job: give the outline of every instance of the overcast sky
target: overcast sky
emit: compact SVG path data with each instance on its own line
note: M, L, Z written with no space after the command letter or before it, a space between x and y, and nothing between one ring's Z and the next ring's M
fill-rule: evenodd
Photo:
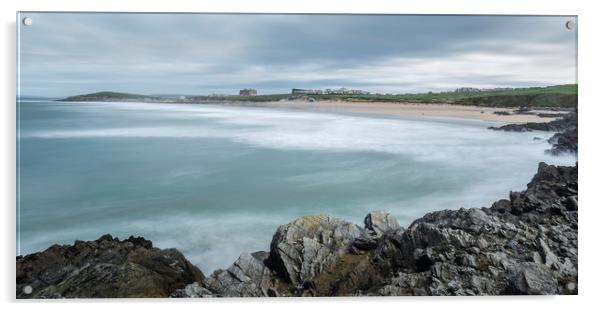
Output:
M240 88L256 88L259 93L286 93L292 88L354 88L377 92L397 93L452 90L458 87L518 87L576 83L576 30L567 30L564 25L571 17L495 16L402 16L296 15L128 14L29 13L21 15L33 17L33 26L20 26L20 79L22 96L65 96L107 90L147 94L208 94L215 93L236 94Z

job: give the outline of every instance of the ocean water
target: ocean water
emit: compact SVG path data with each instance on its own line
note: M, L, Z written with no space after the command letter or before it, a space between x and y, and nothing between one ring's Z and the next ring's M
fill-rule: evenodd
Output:
M573 156L549 156L544 151L550 147L546 140L552 134L542 132L512 133L487 130L493 123L455 119L411 118L238 106L131 103L84 103L41 101L22 101L19 108L18 181L18 251L21 255L42 250L53 244L95 239L106 232L124 239L133 234L144 236L162 248L177 248L207 274L218 268L226 268L243 252L266 250L277 227L303 215L327 213L359 224L370 210L384 210L394 214L404 226L429 211L467 207L490 206L495 200L507 197L510 190L523 190L542 160L550 164L573 165L577 159Z

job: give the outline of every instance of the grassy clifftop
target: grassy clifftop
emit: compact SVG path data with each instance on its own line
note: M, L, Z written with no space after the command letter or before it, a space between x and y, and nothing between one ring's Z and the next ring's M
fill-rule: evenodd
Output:
M139 100L158 100L159 98L152 96L143 95L127 93L117 92L103 91L89 94L72 96L60 100L63 101L106 101Z
M393 95L334 95L342 100L403 102L436 103L446 103L470 105L497 107L518 107L522 106L533 107L560 107L567 108L576 107L577 103L577 84L563 85L545 87L522 88L513 90L501 91L471 92L448 92Z
M193 97L192 100L214 100L247 101L258 102L300 98L312 98L316 100L331 100L373 102L406 102L429 103L442 103L496 107L551 107L572 108L577 106L577 84L543 87L521 88L511 90L476 92L451 92L386 95L367 94L363 95L303 95L277 94L253 96L224 96L220 97L204 96Z
M386 95L369 94L361 95L306 95L272 94L253 96L190 96L181 98L154 96L114 92L103 92L74 96L63 99L61 101L152 101L184 103L235 101L266 102L284 100L301 99L328 100L371 102L406 102L429 103L441 103L495 107L549 107L572 108L577 106L577 84L544 87L521 88L500 91L496 90L477 92L451 92Z

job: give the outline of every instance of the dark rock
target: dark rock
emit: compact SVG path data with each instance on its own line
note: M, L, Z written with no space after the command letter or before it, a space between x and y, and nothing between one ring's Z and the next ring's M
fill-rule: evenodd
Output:
M576 127L567 130L563 132L554 134L548 141L553 146L548 152L554 155L565 153L578 153L578 130Z
M370 235L366 234L362 234L354 240L352 244L352 246L355 248L351 250L354 250L363 251L376 249L379 244L378 240L374 237Z
M206 283L211 292L216 293L221 296L230 297L250 297L271 296L267 293L271 292L277 296L279 291L275 288L277 281L274 272L267 268L264 263L267 258L268 254L264 252L259 252L251 254L244 253L228 269L215 271L211 276L206 279Z
M576 154L578 151L578 119L577 112L570 112L572 113L564 114L555 120L545 123L532 122L521 124L509 124L498 127L489 127L489 129L496 130L522 132L532 131L536 130L541 131L557 132L548 141L553 147L545 152L549 153L553 155L558 155L564 153L572 153ZM534 140L539 140L539 138L535 136Z
M399 229L400 225L394 217L388 213L380 211L376 211L368 213L364 220L365 228L374 234L374 235L379 236L388 231Z
M514 285L518 294L533 295L552 295L558 293L558 285L555 277L552 271L545 266L535 263L525 263L519 268L520 270L514 281Z
M421 295L453 295L548 294L577 294L577 167L557 167L541 163L537 172L525 191L511 193L510 200L500 200L487 209L465 209L430 213L417 220L396 238L387 237L381 241L380 247L385 246L387 257L378 252L375 257L382 258L390 265L383 271L396 275L385 281L385 285L372 289L374 294ZM553 212L559 206L562 210L561 214ZM382 264L383 260L374 260L375 264ZM561 208L567 205L572 208Z
M557 118L565 116L565 114L563 113L537 113L537 116L543 118Z
M489 129L496 130L506 131L523 132L532 131L536 130L539 131L560 132L569 129L576 128L578 123L577 114L576 112L564 114L561 118L548 122L531 122L520 124L509 124L498 127L489 127Z
M73 297L82 298L105 297L167 297L175 290L194 282L202 282L204 277L200 270L191 264L181 253L174 249L161 250L152 247L152 243L142 238L131 237L122 241L107 234L97 240L88 242L76 241L73 246L54 245L44 251L18 258L16 264L17 298L52 298ZM27 294L28 290L24 290L28 285L32 292Z
M201 285L197 282L187 285L182 289L178 289L173 292L170 297L173 298L210 298L215 297L213 293Z

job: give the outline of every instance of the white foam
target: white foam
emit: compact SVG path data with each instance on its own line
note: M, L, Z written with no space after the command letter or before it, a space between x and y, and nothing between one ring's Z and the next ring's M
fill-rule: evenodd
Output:
M511 133L485 130L487 123L465 123L402 119L380 118L258 108L224 107L204 105L144 104L135 103L117 104L103 104L104 109L114 109L158 114L160 118L168 115L199 122L193 125L188 122L180 126L153 124L106 128L90 128L37 131L22 133L21 138L67 139L72 138L177 138L196 139L217 138L264 148L353 152L377 152L403 154L419 157L423 160L437 160L442 161L458 159L470 160L475 158L482 158L484 153L493 159L527 155L534 152L539 156L543 150L550 147L545 140L552 134L546 133ZM537 141L532 139L537 136L544 139ZM149 123L155 119L150 118Z
M494 200L505 198L509 190L522 190L536 170L538 161L564 165L575 164L575 156L551 156L543 152L551 147L546 140L551 134L542 132L514 133L487 130L488 123L450 120L386 118L368 116L225 106L124 103L87 103L56 105L52 109L96 114L109 110L118 112L112 126L91 123L79 128L55 127L51 126L45 130L25 130L20 137L26 139L187 139L200 144L207 139L222 139L242 145L236 151L260 147L275 150L307 150L330 153L373 153L391 155L380 162L378 156L364 163L361 157L347 157L355 160L343 161L325 171L305 172L301 175L289 176L276 182L288 182L301 187L343 187L347 184L360 184L367 178L383 178L387 180L402 178L410 184L432 180L439 167L448 179L460 176L457 181L471 183L461 191L451 193L438 189L428 195L405 194L394 191L388 196L376 198L372 197L341 210L335 215L359 224L367 211L379 209L391 211L405 225L429 211L449 208L489 206ZM28 250L36 250L57 241L70 242L70 238L87 239L97 238L96 234L110 232L123 238L131 234L145 236L161 248L176 247L208 274L216 268L226 268L243 252L267 250L271 237L277 226L286 223L303 214L327 212L318 205L310 210L301 210L287 205L277 213L245 213L245 205L235 212L214 213L199 211L198 215L179 212L176 206L157 215L151 215L146 218L115 220L93 227L80 227L76 224L63 230L45 233L28 241ZM190 175L199 176L199 172L182 169L171 172L166 178L166 183ZM422 172L411 169L402 170L396 165L426 162ZM79 212L85 214L84 207L78 206Z

